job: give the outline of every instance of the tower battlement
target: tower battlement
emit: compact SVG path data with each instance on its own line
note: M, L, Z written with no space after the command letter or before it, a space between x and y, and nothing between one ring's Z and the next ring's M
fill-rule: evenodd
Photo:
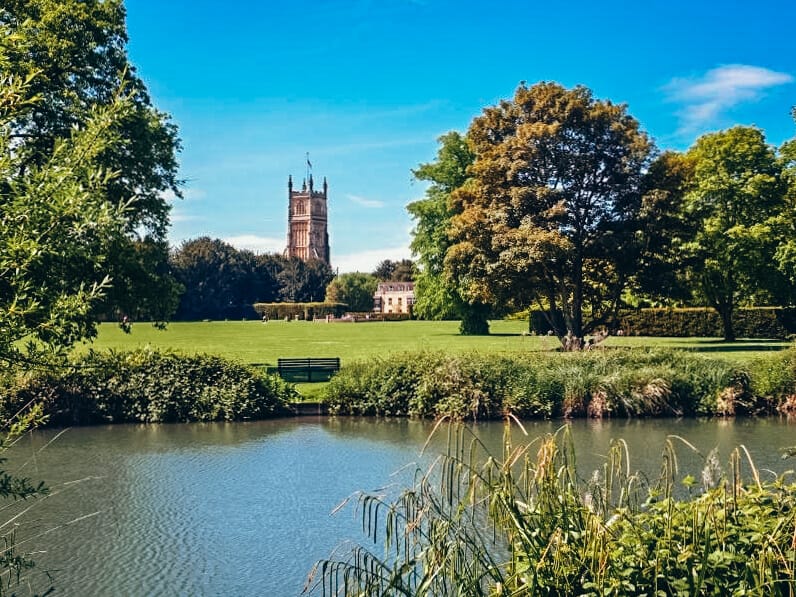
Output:
M288 181L288 226L286 256L291 257L297 257L305 261L312 259L318 259L330 264L330 252L328 232L328 213L327 209L328 189L327 180L323 179L322 190L315 190L313 177L310 173L309 178L304 180L301 189L294 190L291 175Z

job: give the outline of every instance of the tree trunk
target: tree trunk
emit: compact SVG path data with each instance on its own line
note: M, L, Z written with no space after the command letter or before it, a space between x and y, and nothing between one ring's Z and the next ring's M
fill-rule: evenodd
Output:
M725 305L724 308L718 310L722 320L724 341L733 341L736 339L734 333L732 321L733 309L731 304L729 305Z

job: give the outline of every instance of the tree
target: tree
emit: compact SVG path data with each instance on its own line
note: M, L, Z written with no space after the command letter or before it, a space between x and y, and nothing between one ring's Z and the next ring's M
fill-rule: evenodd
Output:
M533 86L520 85L513 99L485 109L472 123L467 136L475 156L468 181L452 193L451 245L446 254L445 269L457 282L463 297L471 303L500 304L520 308L535 305L548 314L553 329L567 350L584 346L584 336L612 320L620 304L621 293L633 271L635 244L634 237L639 227L642 176L650 162L654 146L623 106L595 99L584 86L568 90L555 83L540 83Z
M462 299L454 282L444 274L444 260L446 252L451 243L448 234L452 212L448 204L451 192L464 184L467 179L467 169L473 162L474 156L463 136L456 132L449 132L438 139L440 146L435 161L420 165L413 173L416 179L431 182L424 198L408 205L407 209L415 221L412 237L411 247L421 266L415 278L415 294L414 313L421 317L429 319L462 319L460 332L464 334L488 334L489 328L487 319L490 310L487 305L470 304Z
M125 220L125 234L107 254L104 269L116 282L93 308L102 312L133 313L159 319L169 317L176 303L176 286L167 273L168 248L165 239L170 208L164 197L167 192L180 196L176 154L180 146L176 127L167 116L153 107L145 86L128 60L126 53L125 11L121 0L7 0L0 6L0 75L30 81L22 91L24 99L39 100L20 104L7 125L19 159L16 164L21 175L29 168L46 165L60 140L68 137L72 128L85 125L96 107L111 105L121 89L129 97L129 108L112 123L117 141L92 154L95 165L105 171L119 173L103 185L107 200L114 204L128 202Z
M405 282L413 280L414 272L414 263L409 259L403 259L399 261L392 261L388 259L380 262L373 274L379 281L401 281Z
M249 292L254 286L251 280L255 257L250 252L241 252L221 240L202 237L184 243L172 254L171 263L175 276L184 288L177 313L177 318L186 320L237 318L244 316L251 310L251 305L258 299Z
M780 241L774 256L778 269L788 280L792 288L796 288L796 139L792 139L783 143L779 150L780 162L782 166L784 179L788 188L785 199L785 205L779 220L779 225L776 232ZM791 111L792 118L796 121L796 106ZM793 304L793 292L788 297L788 304Z
M30 110L31 99L27 88L31 80L7 77L0 80L0 356L6 363L40 361L53 357L62 357L76 341L96 335L96 323L91 311L111 283L106 268L110 248L123 236L127 221L127 204L108 202L107 187L117 174L96 166L96 156L120 141L115 124L126 116L131 105L120 98L108 107L95 108L85 124L72 130L69 136L55 141L51 154L39 163L27 163L24 155L16 151L15 122L20 111Z
M304 302L321 301L325 296L325 289L334 276L332 269L327 263L321 260L312 259L305 262L295 256L285 260L284 268L278 275L280 286L280 298L285 301L294 302Z
M639 246L639 259L633 281L633 291L655 303L671 305L688 301L692 295L692 289L688 282L686 273L691 265L691 258L682 250L684 243L688 243L695 233L693 221L684 213L684 198L691 188L693 177L693 162L683 154L667 151L657 157L650 166L642 182L642 203L638 236Z
M694 239L683 248L697 264L691 273L703 298L718 311L722 319L725 340L733 340L732 314L740 301L752 302L763 293L763 300L782 293L786 282L774 259L779 239L775 231L781 224L778 220L785 206L787 184L782 172L782 165L758 128L737 126L725 131L703 135L688 152L688 156L694 163L694 189L685 196L685 210L695 223L696 233Z
M342 274L334 278L328 285L326 289L326 301L343 303L347 305L349 310L353 312L369 312L373 310L374 304L374 297L378 284L378 279L371 274L355 272Z

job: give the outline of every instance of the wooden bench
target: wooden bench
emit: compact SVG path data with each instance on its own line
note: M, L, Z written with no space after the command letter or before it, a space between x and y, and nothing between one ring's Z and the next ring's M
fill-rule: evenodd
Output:
M277 369L279 375L287 381L296 382L304 382L327 381L340 370L340 359L336 357L334 358L279 358Z

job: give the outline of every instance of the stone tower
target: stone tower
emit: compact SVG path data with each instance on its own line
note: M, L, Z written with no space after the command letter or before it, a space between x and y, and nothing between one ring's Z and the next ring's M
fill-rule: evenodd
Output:
M318 259L330 264L330 257L329 238L327 228L327 198L328 186L324 176L322 191L315 191L313 187L313 178L311 174L303 183L301 190L293 190L292 176L289 176L288 185L289 207L286 257L297 257L305 261L312 259Z

